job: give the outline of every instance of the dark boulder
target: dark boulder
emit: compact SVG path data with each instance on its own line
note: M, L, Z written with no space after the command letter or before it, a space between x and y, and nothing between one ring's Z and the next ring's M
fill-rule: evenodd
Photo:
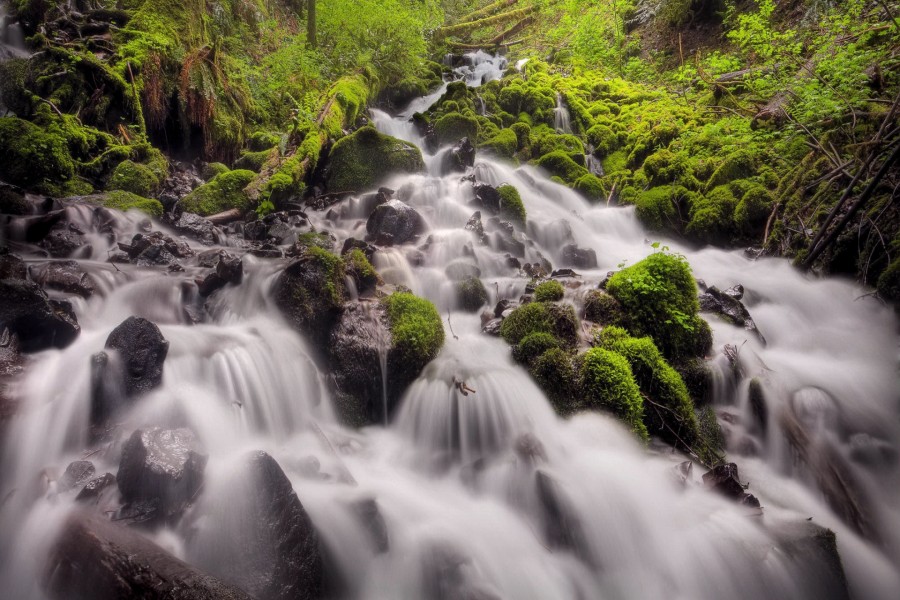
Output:
M184 211L181 211L177 217L171 213L167 213L164 217L164 221L179 233L186 235L194 239L207 246L215 244L218 240L218 236L214 224L208 219L196 214Z
M169 344L155 324L146 319L132 316L125 320L111 332L106 341L105 348L117 352L123 368L124 382L123 390L126 396L132 396L148 392L161 384L163 363L167 355Z
M469 219L465 225L465 229L472 232L475 236L475 237L481 245L488 245L489 241L488 237L485 233L483 224L481 218L481 211L476 211Z
M409 241L426 230L426 223L419 213L413 208L399 200L392 199L376 207L370 216L366 224L366 230L376 244L383 245L402 244Z
M738 466L734 463L727 463L715 467L702 476L704 486L708 489L712 490L730 499L739 501L743 499L745 495L744 487L741 483L738 476Z
M493 215L499 214L501 202L501 195L497 188L485 183L477 182L473 183L474 199L473 204Z
M463 281L472 278L479 278L481 275L481 271L478 266L461 260L457 260L452 262L445 267L445 273L448 278L453 281Z
M367 259L371 261L378 247L361 240L352 237L345 240L341 250L341 255L343 256L355 249L361 250L365 255Z
M206 297L229 283L236 285L241 283L243 276L243 263L241 258L233 255L224 251L219 251L214 258L215 271L206 275L204 278L197 280L200 295ZM203 257L203 263L208 265L208 255Z
M455 172L465 172L467 168L474 166L475 155L476 151L474 146L471 142L468 137L464 137L443 155L441 162L441 174L444 175Z
M63 492L86 483L95 474L95 466L89 461L76 461L69 464L65 471L58 481L58 491Z
M740 300L743 295L743 286L735 286L724 292L720 291L714 286L709 286L699 297L701 311L714 313L720 316L726 321L753 333L763 345L767 344L765 338L759 331L749 312Z
M89 251L90 247L84 236L84 232L74 224L62 221L53 229L40 241L39 245L49 253L53 258L64 258L72 256L79 250Z
M315 347L325 348L330 332L341 312L345 296L345 286L343 262L340 258L324 251L303 252L300 257L286 267L276 280L273 287L273 296L278 307L296 330L310 337Z
M536 475L536 484L537 496L543 510L544 534L548 546L572 551L580 558L590 564L592 560L590 549L584 537L582 526L574 508L557 481L542 470L537 470Z
M93 503L99 500L102 493L107 489L116 484L116 479L114 475L110 473L105 473L104 475L90 479L84 486L76 497L76 502Z
M185 242L175 240L162 232L157 231L147 234L139 233L134 236L130 245L119 244L120 248L128 253L130 259L135 265L142 266L167 265L173 262L178 258L184 258L192 256L193 252Z
M46 587L51 597L61 600L118 600L126 598L139 598L147 600L250 600L249 596L237 589L203 573L173 556L134 530L85 513L75 513L69 518L51 551L46 566Z
M0 214L13 215L21 216L30 214L32 210L32 205L26 197L25 192L16 186L0 182Z
M60 261L47 263L36 267L31 270L32 279L43 287L74 294L87 298L91 296L95 291L92 279L81 267L77 261L71 260Z
M593 269L598 267L596 252L592 249L579 248L576 244L570 244L563 247L561 259L566 264L576 268L585 269Z
M22 351L27 352L37 351L52 347L63 348L70 344L79 334L80 329L69 302L50 300L44 291L34 282L18 279L2 279L0 283L0 331L7 328L20 339Z
M230 495L234 502L210 514L211 539L205 540L215 545L213 557L201 557L200 562L208 562L212 573L238 586L255 598L271 600L315 600L322 597L324 570L317 531L287 477L277 462L265 452L254 452L246 457L244 466L233 481ZM217 523L226 518L230 523Z
M27 268L24 261L19 257L13 254L10 254L6 248L0 248L0 279L27 279Z
M809 521L790 521L770 522L768 528L775 536L778 550L790 558L797 581L802 581L808 586L806 590L811 598L826 598L830 600L848 600L851 596L849 592L848 584L838 549L834 532Z
M207 456L201 453L198 442L191 431L185 428L170 430L155 427L136 430L124 445L116 479L123 499L127 503L148 504L153 506L156 513L154 517L169 517L180 514L192 501L202 486Z

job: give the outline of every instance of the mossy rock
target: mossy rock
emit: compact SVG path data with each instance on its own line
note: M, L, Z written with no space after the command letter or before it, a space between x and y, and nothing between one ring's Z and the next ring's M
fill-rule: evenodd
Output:
M627 153L621 150L619 150L608 155L601 160L601 164L606 175L610 175L624 171L628 172L627 165Z
M734 210L737 205L737 201L727 184L715 188L703 196L698 196L693 203L690 212L690 220L685 228L685 235L699 242L725 244L731 239L734 233Z
M464 310L468 312L476 312L489 301L489 297L488 292L481 280L477 277L470 277L455 283L456 296L458 305Z
M648 440L648 432L643 422L644 408L639 388L635 381L631 368L627 360L618 353L602 348L592 348L579 358L580 365L578 379L582 408L607 411L621 419L641 440Z
M603 325L610 325L620 323L624 317L621 305L613 296L606 292L601 290L591 290L584 298L583 316L586 320Z
M699 305L696 285L689 266L684 257L663 252L655 252L643 260L614 274L607 283L607 291L619 301L625 313L623 324L631 334L640 337L649 335L666 358L675 363L705 354L711 346L712 338L710 327L699 315Z
M577 376L574 362L570 353L558 347L549 347L531 361L529 371L535 381L548 397L557 413L561 416L568 416L575 412L579 407L577 383ZM523 352L535 352L544 344L538 344L541 338L535 338Z
M445 337L442 320L434 305L429 301L406 292L396 292L382 300L382 305L386 308L391 336L391 347L388 354L388 375L390 388L403 390L418 377L424 367L437 356L443 346Z
M362 250L358 248L352 248L343 258L346 273L354 282L359 294L374 288L379 282L379 275ZM327 238L330 250L331 239L321 234L315 234L320 239L312 240L307 245L322 247L322 237Z
M379 133L374 127L366 126L339 140L332 148L326 181L327 188L332 191L362 191L374 188L387 177L396 173L416 173L425 171L425 165L421 153L417 147L407 142Z
M509 159L513 158L519 147L518 139L515 133L512 129L502 129L494 136L479 146L482 149L499 157Z
M597 338L599 346L615 352L625 357L628 361L635 379L643 395L654 403L649 407L645 401L643 421L649 433L658 436L666 442L689 452L699 440L698 424L689 392L679 373L666 362L650 337L635 338L619 327L611 326L604 329Z
M308 336L315 347L325 348L331 330L340 314L346 296L345 285L345 266L342 258L317 246L308 246L300 257L285 268L275 281L273 294L276 304L293 327L301 333Z
M606 197L607 193L606 188L598 177L591 173L588 173L577 180L573 187L577 191L588 200L597 201Z
M556 150L540 157L535 164L549 172L553 176L558 177L568 185L572 185L579 179L585 175L589 174L588 170L574 161L567 153L561 150Z
M770 192L761 185L757 184L749 188L744 194L734 211L734 218L735 226L743 235L752 235L757 232L761 232L771 211L774 201Z
M244 190L250 182L254 180L256 174L248 170L235 170L219 174L210 181L194 190L180 201L181 207L186 211L206 216L236 208L243 212L251 209L251 203Z
M571 306L565 306L542 302L534 302L518 307L507 317L502 321L500 333L504 340L511 345L516 345L525 337L531 333L538 332L550 333L558 339L562 347L574 347L577 343L578 338L579 326L574 310Z
M527 213L520 195L516 187L509 184L502 184L497 189L500 196L500 217L518 227L524 229L526 223Z
M756 171L756 161L752 154L745 150L739 150L728 155L722 163L714 172L707 183L706 189L711 190L716 187L739 179L745 179L752 176Z
M40 190L69 181L75 174L75 164L70 153L66 139L61 136L48 133L39 126L15 117L1 117L0 122L0 162L0 180L26 188Z
M529 142L531 128L527 123L521 122L515 122L510 126L510 130L515 134L517 141L517 150L520 150L527 146Z
M247 140L249 150L252 152L258 152L271 149L279 145L281 141L281 134L263 131L256 131Z
M460 140L465 137L472 139L477 139L479 134L479 124L478 119L474 116L470 116L455 112L451 112L441 117L434 122L434 131L439 144L451 144Z
M515 360L525 365L529 365L548 350L555 348L560 348L560 342L553 334L545 332L536 331L525 336L517 345L513 346L512 352Z
M266 150L244 152L239 159L235 160L234 167L237 170L250 170L258 173L270 158L278 152L275 149L271 148Z
M98 196L90 198L105 207L124 212L133 209L138 210L150 216L158 218L163 215L164 209L162 205L158 200L146 198L130 192L122 190L114 190Z
M138 196L148 197L157 192L162 182L159 177L149 166L128 160L124 160L115 167L107 183L107 189L129 192Z
M594 148L594 152L601 156L607 156L619 149L620 145L619 135L606 125L600 124L596 124L589 129L586 134L587 139L590 145Z
M558 280L549 280L539 284L535 289L534 294L534 298L536 302L552 302L562 300L565 292L563 285Z
M669 231L678 233L682 230L682 226L679 215L684 213L683 208L692 202L694 194L682 186L667 185L652 188L638 193L635 200L637 216L646 227L654 231L664 232Z
M218 162L205 163L201 172L201 177L206 183L218 175L229 172L231 170L225 164Z

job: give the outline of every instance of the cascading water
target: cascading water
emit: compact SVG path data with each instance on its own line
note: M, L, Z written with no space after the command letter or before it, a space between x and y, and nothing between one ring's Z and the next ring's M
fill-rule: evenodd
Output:
M0 485L0 588L11 598L41 598L42 563L60 523L73 505L73 493L58 490L59 474L70 461L89 455L99 471L114 471L124 437L141 425L190 426L210 455L203 491L185 524L155 533L155 540L180 558L227 578L245 535L241 519L250 492L236 484L236 459L249 450L265 450L280 462L316 526L344 598L417 598L840 598L820 571L792 550L783 537L806 518L834 530L854 597L892 599L900 587L900 504L895 443L900 439L896 381L897 323L891 312L845 281L808 279L780 259L750 260L740 252L668 246L686 255L697 277L722 289L741 282L746 289L745 301L768 344L740 329L711 318L716 348L733 345L742 377L735 381L726 357L717 360L716 406L729 428L729 447L765 509L761 517L697 486L674 482L671 468L684 458L645 450L612 418L592 413L561 420L503 342L482 333L479 317L460 311L444 267L453 262L476 266L493 302L522 295L526 284L498 245L474 245L464 226L473 212L471 184L430 170L430 175L398 176L387 183L424 216L430 228L427 245L381 248L373 259L383 279L428 297L448 319L446 347L409 388L390 425L350 431L337 424L324 381L304 341L285 326L270 299L270 286L282 262L245 256L244 282L215 293L207 302L210 322L194 326L184 307L198 302L192 280L200 271L188 264L184 273L126 266L119 269L103 261L115 242L98 232L82 266L103 284L91 300L74 303L83 332L71 347L35 354L12 392L22 403L6 437ZM473 173L479 182L515 184L529 213L524 260L562 262L562 247L570 242L597 251L598 268L581 272L584 281L598 281L621 262L634 263L653 251L631 208L596 207L536 170L478 157ZM102 349L108 333L130 314L154 319L170 343L161 385L122 417L112 443L94 448L89 439L90 355ZM766 430L751 426L750 380L756 378L773 415L799 422L813 453L825 447L854 482L867 511L868 528L850 526L821 484L828 479L815 458L799 459L775 418ZM362 237L370 205L353 198L309 218L339 238ZM373 122L384 131L422 145L407 116L439 99L440 89L395 117L373 110ZM363 543L371 537L353 507L375 498L387 532L387 547ZM475 55L468 58L472 84L502 75L506 62ZM123 215L113 225L122 240L144 227L137 215Z
M564 102L561 94L557 93L556 100L556 105L554 109L554 129L559 133L571 134L572 133L570 113Z
M0 1L0 61L16 58L27 57L29 54L26 48L24 40L24 35L20 24L10 16L7 1Z

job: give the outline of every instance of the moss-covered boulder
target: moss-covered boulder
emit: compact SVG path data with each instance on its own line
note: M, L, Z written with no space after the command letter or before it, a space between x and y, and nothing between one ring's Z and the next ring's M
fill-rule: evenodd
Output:
M71 180L75 174L75 164L70 154L66 140L61 136L49 133L33 123L14 117L1 117L0 125L0 180L27 188L46 190L51 186Z
M180 205L185 211L206 216L236 208L242 211L248 211L251 207L251 203L243 189L256 177L254 172L247 170L235 170L219 174L205 184L197 188L180 201Z
M145 213L150 216L159 218L163 215L164 209L162 205L158 200L146 198L127 191L116 190L102 194L87 197L86 199L105 207L125 212L134 209Z
M434 305L430 301L405 292L395 292L382 301L387 310L391 340L390 350L388 356L388 383L391 390L390 397L398 401L404 389L418 377L424 367L437 356L443 346L445 337L442 320Z
M621 305L613 296L606 292L601 290L591 290L584 296L583 313L583 318L589 321L603 325L612 325L621 322L624 317Z
M513 158L519 147L518 139L515 132L511 129L502 129L495 135L479 146L481 148L496 156L509 159Z
M343 256L346 273L353 281L358 293L363 293L374 288L379 281L379 275L363 251L359 248L353 248Z
M518 228L524 229L526 222L527 213L520 195L516 187L509 184L502 184L497 189L499 196L499 214L501 218L508 221Z
M456 295L458 305L464 310L468 312L476 312L488 302L489 296L487 290L481 280L477 277L469 277L454 284Z
M129 192L138 196L147 197L157 192L163 181L148 165L137 163L131 160L124 160L116 166L111 175L107 184L107 189Z
M506 342L512 345L517 345L529 334L539 332L553 334L559 341L561 346L573 347L577 344L579 329L577 318L572 307L559 305L547 302L534 302L517 307L501 324L500 334Z
M479 130L479 124L478 120L475 116L462 114L457 112L451 112L437 119L434 123L434 133L439 144L447 144L454 143L465 137L475 140L478 136Z
M396 173L415 173L425 171L425 166L421 153L417 147L407 142L379 133L374 127L366 126L338 141L332 149L326 179L326 186L331 191L362 191L374 188L387 177Z
M654 231L666 231L680 233L682 229L680 215L686 212L682 207L689 206L695 195L682 186L674 185L666 185L652 188L638 193L635 202L637 216L645 226Z
M624 311L623 326L635 336L650 336L667 359L676 363L689 358L705 354L711 346L712 338L710 327L699 315L699 305L696 285L687 261L683 256L660 252L655 252L643 260L614 274L607 283L607 291L619 301Z
M589 173L587 169L574 161L565 151L559 150L555 150L540 157L535 164L549 172L552 176L556 176L563 180L566 184L571 186L578 180Z
M697 241L705 243L727 243L734 235L733 218L737 201L727 184L713 189L703 196L696 198L690 209L690 219L685 228L686 236Z
M618 353L602 348L593 348L579 358L578 384L583 408L608 411L626 423L637 436L644 440L648 439L648 432L643 422L644 408L640 390L635 382L630 365L626 359Z
M558 280L548 280L537 285L534 292L534 298L536 302L552 302L562 300L565 291L563 286Z
M327 347L328 336L340 313L345 297L345 265L341 258L317 246L304 247L302 255L287 267L275 281L273 293L276 304L294 328L308 337L315 347L323 348Z

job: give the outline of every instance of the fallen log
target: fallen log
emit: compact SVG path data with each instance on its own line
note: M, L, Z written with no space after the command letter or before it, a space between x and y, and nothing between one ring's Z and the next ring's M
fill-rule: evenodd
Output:
M520 9L513 10L479 20L440 28L436 30L435 35L438 39L465 34L480 28L504 24L511 21L520 20L537 11L537 7L532 6Z
M215 225L223 225L235 221L240 220L243 216L240 210L236 208L228 210L207 217L207 219Z
M460 18L457 22L457 24L463 24L473 22L492 15L507 7L517 4L518 0L499 0L480 9L472 12Z

